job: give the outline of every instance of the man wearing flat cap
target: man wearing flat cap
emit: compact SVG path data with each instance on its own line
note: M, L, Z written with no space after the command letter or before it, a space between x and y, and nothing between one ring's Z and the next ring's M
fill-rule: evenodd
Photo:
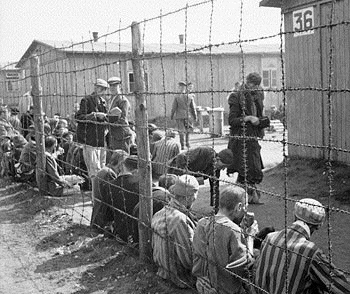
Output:
M168 164L168 173L180 175L185 173L189 173L209 180L210 186L210 205L218 209L219 199L219 186L220 170L228 167L232 164L233 156L231 149L224 149L217 153L212 147L206 146L198 146L200 147L193 148L179 154L175 157L169 160Z
M171 119L175 119L177 124L177 129L179 133L180 139L181 149L185 149L185 142L187 148L191 148L190 147L189 133L193 131L192 120L196 121L197 117L196 106L194 100L194 95L189 93L188 85L185 82L181 81L178 83L179 89L179 93L175 97L172 105L171 114Z
M155 214L152 219L151 225L153 232L152 240L153 254L153 259L158 268L157 275L162 278L170 281L180 288L193 288L195 282L191 273L192 269L192 244L196 222L190 218L189 210L198 195L199 185L195 177L186 174L177 178L174 185L169 188L169 192L174 196L167 205Z
M229 113L230 135L230 140L228 146L232 151L234 158L231 166L228 170L228 173L238 172L238 183L248 186L247 190L249 203L254 204L260 203L260 194L255 185L261 183L263 176L263 164L260 152L261 148L257 138L263 138L264 134L264 128L269 127L269 119L263 116L263 106L264 94L260 86L261 80L261 76L257 73L250 73L246 78L246 83L242 84L239 90L231 93L228 100L230 108Z
M121 110L121 114L120 118L124 120L126 122L128 122L128 119L130 111L130 103L128 99L123 95L122 96L121 85L121 79L118 77L112 77L108 79L108 83L110 88L111 97L109 103L109 110L114 109L112 108L117 107Z
M311 235L321 227L325 219L326 214L324 206L317 200L310 198L304 198L295 203L294 211L295 221L291 226L281 231L268 234L263 242L261 252L256 262L256 268L255 285L266 292L271 293L288 293L292 294L301 293L350 293L350 285L345 276L339 269L331 263L323 252L314 242L310 241ZM288 262L286 262L286 252L288 252ZM287 278L284 273L288 273Z
M122 94L121 87L121 79L118 77L112 77L108 79L108 83L110 87L111 96L108 102L108 126L107 145L109 150L121 149L130 154L130 147L132 139L133 133L130 128L128 122L128 118L130 110L130 103L128 99ZM116 110L118 110L118 114L117 115Z
M83 145L84 160L88 170L89 177L91 178L97 175L98 171L104 167L106 162L106 153L105 149L106 143L106 115L107 111L104 96L109 86L105 80L101 79L97 79L94 85L94 91L92 94L85 97L81 100L79 109L76 114L77 126L77 141Z

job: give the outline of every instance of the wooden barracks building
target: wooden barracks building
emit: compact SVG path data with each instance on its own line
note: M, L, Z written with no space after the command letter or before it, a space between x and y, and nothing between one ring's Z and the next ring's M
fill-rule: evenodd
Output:
M203 46L196 44L187 44L187 54L185 54L185 44L180 42L176 44L162 44L162 57L159 53L160 44L144 44L144 63L146 75L146 89L153 94L147 95L148 113L150 119L160 116L169 116L174 94L178 89L177 85L178 81L186 79L193 82L196 95L196 105L204 107L223 107L228 111L227 95L237 82L242 82L242 57L244 61L244 74L254 71L259 72L263 77L262 87L267 90L265 94L265 105L267 109L273 104L278 106L282 103L281 94L273 90L281 87L281 61L282 55L279 44L243 44L243 55L240 47L236 44L213 46L211 54L208 49L198 50ZM30 63L28 58L35 52L40 58L40 74L43 91L43 102L44 110L49 116L57 112L66 115L73 111L74 102L79 102L84 95L90 94L93 90L93 84L96 78L107 79L112 76L121 76L123 92L130 96L130 100L133 104L134 79L131 58L131 44L124 44L99 42L97 34L95 34L95 39L85 43L72 45L72 42L49 41L42 41L34 40L17 64L18 68L24 69L26 77L30 76L29 71ZM23 89L23 93L29 90L30 84L30 79L25 77ZM213 93L210 92L213 83Z
M350 0L339 0L335 1L327 0L316 1L312 0L291 0L287 1L273 0L261 0L260 6L280 8L284 16L285 38L285 62L287 110L288 141L294 144L288 146L288 155L316 158L327 158L327 147L330 141L330 132L333 150L332 159L350 164L350 117L349 113L350 105ZM328 25L332 19L332 26Z

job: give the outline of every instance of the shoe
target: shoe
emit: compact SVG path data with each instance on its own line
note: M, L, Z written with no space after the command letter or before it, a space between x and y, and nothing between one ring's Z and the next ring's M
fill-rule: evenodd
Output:
M264 203L259 201L260 200L256 201L252 201L248 202L249 204L254 205L264 205Z
M265 203L260 202L260 191L258 191L255 187L254 189L250 189L248 192L248 203L251 204L259 205L263 205Z

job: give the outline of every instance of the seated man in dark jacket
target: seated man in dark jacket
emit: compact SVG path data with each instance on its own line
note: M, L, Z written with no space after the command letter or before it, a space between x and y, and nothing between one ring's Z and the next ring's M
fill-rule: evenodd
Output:
M114 233L120 237L123 241L127 242L129 241L134 242L135 239L132 220L133 211L135 207L139 201L139 184L138 161L138 156L132 155L125 159L122 165L122 170L116 180L112 182L113 186L113 193L112 202L114 218Z
M122 163L128 155L124 150L118 150L118 152L114 153L111 158L108 164L102 169L98 172L97 176L93 179L95 182L94 186L95 190L95 198L93 203L93 207L91 221L91 227L95 230L100 233L105 233L109 224L113 222L113 217L112 198L115 194L117 186L113 184L116 180L120 171Z
M212 147L204 146L200 146L181 153L169 161L169 166L168 173L179 175L186 174L192 174L196 176L203 176L205 179L209 177L210 187L210 194L211 196L210 205L218 209L219 193L219 186L220 170L228 167L232 164L233 158L232 150L225 149L217 153Z

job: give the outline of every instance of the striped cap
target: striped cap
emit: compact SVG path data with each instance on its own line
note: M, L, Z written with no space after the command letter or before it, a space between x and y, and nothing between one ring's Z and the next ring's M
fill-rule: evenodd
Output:
M297 218L309 224L318 225L322 225L323 222L325 218L325 210L323 205L318 201L314 199L309 198L305 198L300 200L295 204L294 211L296 218Z

